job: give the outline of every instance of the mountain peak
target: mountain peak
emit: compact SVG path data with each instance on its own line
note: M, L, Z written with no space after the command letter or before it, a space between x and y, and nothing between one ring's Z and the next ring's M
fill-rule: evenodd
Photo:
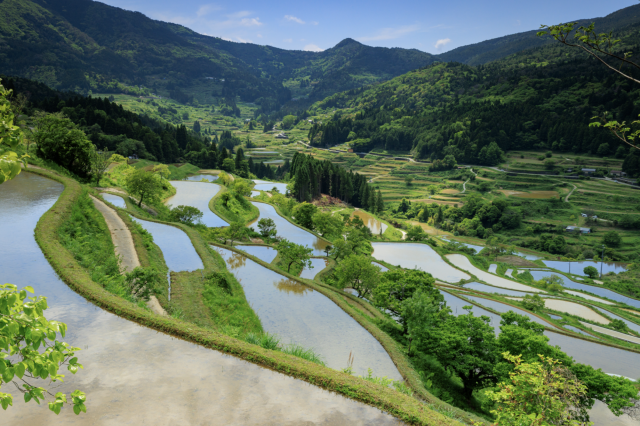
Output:
M355 45L359 46L362 44L357 41L351 38L346 38L333 47L336 48L341 48L343 47Z

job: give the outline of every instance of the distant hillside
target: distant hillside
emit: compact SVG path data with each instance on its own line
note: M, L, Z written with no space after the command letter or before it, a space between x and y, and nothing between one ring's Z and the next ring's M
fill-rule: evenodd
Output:
M295 95L319 99L337 92L387 79L432 62L432 55L415 50L368 47L349 39L324 52L291 51L246 43L236 43L198 34L182 26L153 20L140 13L127 11L89 0L5 0L0 3L0 73L25 77L41 81L54 88L86 93L90 90L104 92L122 92L136 94L160 92L182 102L190 101L194 97L201 102L211 103L216 98L232 104L237 96L246 101L258 102L267 110L274 110Z
M438 60L446 62L458 62L473 65L484 64L530 48L542 46L552 42L551 38L540 38L536 36L537 30L532 30L485 41L457 48L437 56ZM585 26L594 21L599 32L605 32L618 30L630 25L640 23L640 5L635 5L617 11L602 18L580 19L574 20ZM548 25L559 24L556 22L544 22Z
M520 52L479 67L458 63L437 63L408 73L372 87L336 94L310 107L311 113L338 109L333 119L314 127L308 136L314 146L342 143L350 137L361 151L377 147L392 150L413 151L415 158L436 160L450 154L463 163L495 165L500 161L500 153L504 151L530 149L597 154L601 156L633 157L633 162L627 162L629 172L640 175L640 157L605 130L589 127L592 117L607 111L619 121L633 121L640 113L640 87L618 76L580 51L554 43ZM640 23L618 32L623 41L619 51L640 52ZM632 60L640 61L640 54L636 53Z

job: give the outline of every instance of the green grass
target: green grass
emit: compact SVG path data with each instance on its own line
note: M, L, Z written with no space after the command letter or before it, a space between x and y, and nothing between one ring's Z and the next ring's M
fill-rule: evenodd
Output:
M80 265L90 273L93 281L100 284L108 291L120 297L133 302L129 291L120 272L118 259L115 254L115 250L108 227L101 214L95 208L86 190L80 194L77 202L73 206L67 219L58 230L58 237L65 248L71 252Z
M259 210L244 197L236 196L233 191L229 191L226 187L222 187L221 191L209 202L210 209L217 215L229 223L234 222L243 222L245 225L257 219L259 215ZM221 195L226 192L230 192L234 195L233 199L228 202L226 206L223 202Z
M276 335L268 333L249 333L244 336L244 340L249 343L257 345L265 349L272 350L276 350L314 363L319 365L326 366L320 355L316 353L311 349L307 349L297 344L281 345L279 337Z

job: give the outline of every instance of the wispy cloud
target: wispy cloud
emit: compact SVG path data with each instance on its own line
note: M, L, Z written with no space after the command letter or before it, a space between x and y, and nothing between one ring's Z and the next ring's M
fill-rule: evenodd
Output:
M320 52L324 50L325 49L322 49L318 46L314 44L308 44L302 49L305 51Z
M288 39L283 39L283 42L292 43L293 39L291 38L286 38Z
M403 36L417 31L420 29L419 25L408 25L395 28L384 28L378 31L377 34L370 36L360 37L356 40L361 41L369 41L390 40L398 38Z
M252 41L248 39L244 39L240 37L236 37L237 40L241 43L252 43Z
M443 39L438 39L434 46L437 49L439 49L445 46L451 42L452 41L450 38L447 38Z
M285 15L284 18L287 22L288 21L294 22L300 24L305 24L305 22L301 19L291 15Z
M221 10L222 8L216 5L212 4L208 4L200 7L197 12L196 15L199 17L205 16L215 11Z

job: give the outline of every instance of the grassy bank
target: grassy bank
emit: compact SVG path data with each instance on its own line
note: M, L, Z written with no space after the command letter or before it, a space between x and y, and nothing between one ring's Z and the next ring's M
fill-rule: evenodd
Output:
M115 314L154 329L255 363L377 407L411 424L430 425L452 425L458 422L430 409L418 400L397 392L389 388L342 373L281 352L268 350L213 331L207 330L187 322L171 317L161 317L136 306L110 293L92 280L88 272L82 268L72 254L61 243L58 237L58 230L69 216L82 191L81 186L75 181L46 172L34 172L65 184L65 189L54 206L41 217L35 230L36 239L47 259L57 273L72 289L98 306Z
M259 210L244 197L238 196L231 190L224 186L221 186L221 190L209 203L209 207L211 211L229 223L234 222L240 222L246 225L256 220L259 216ZM232 195L233 198L225 203L223 195L224 193L228 193Z

